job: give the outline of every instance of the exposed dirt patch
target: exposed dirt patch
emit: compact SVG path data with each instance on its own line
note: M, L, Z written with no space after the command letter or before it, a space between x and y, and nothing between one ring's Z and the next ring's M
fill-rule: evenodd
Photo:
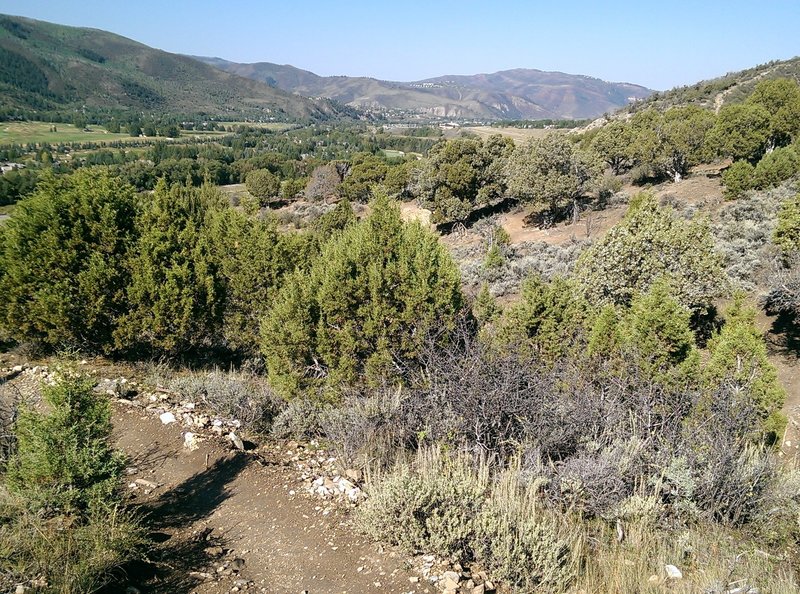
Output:
M277 593L320 592L426 592L432 587L415 590L400 555L382 550L356 533L346 512L304 492L303 482L281 456L281 443L260 448L261 460L213 440L203 441L194 452L184 447L182 428L176 423L163 425L158 418L131 404L114 406L115 440L139 471L129 479L141 478L159 486L147 494L141 490L137 500L149 514L154 528L164 541L157 556L163 562L158 572L142 576L148 592L192 592L214 594L231 591L237 580L252 581L249 591ZM227 563L229 569L239 569L228 576L218 570ZM166 563L175 569L165 572Z

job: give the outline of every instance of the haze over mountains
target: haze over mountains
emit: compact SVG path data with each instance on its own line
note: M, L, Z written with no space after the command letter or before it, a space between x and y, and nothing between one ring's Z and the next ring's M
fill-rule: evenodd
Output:
M612 83L587 76L520 68L488 74L464 75L450 75L410 82L383 81L366 77L334 76L323 77L290 65L281 65L265 62L242 64L218 58L195 57L206 63L229 72L263 82L275 87L307 97L327 97L356 108L391 114L418 114L437 117L491 119L574 119L595 117L650 95L654 91L638 85L626 83Z

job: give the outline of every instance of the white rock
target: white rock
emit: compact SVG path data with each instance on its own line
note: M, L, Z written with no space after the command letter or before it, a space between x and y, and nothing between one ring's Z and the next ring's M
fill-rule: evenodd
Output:
M12 368L12 372L16 372L17 373L22 372L24 368L23 367L22 365L17 365Z
M166 425L171 423L176 422L176 418L172 412L163 412L159 417L162 423Z
M191 451L198 449L199 445L199 440L196 434L189 432L184 433L184 446Z
M157 488L159 484L141 478L137 478L134 482L137 486L152 490Z
M667 564L665 567L665 571L668 578L671 579L679 580L683 578L682 573L676 566Z
M230 440L234 445L234 446L240 450L244 450L244 445L242 440L235 433L231 432L228 436Z

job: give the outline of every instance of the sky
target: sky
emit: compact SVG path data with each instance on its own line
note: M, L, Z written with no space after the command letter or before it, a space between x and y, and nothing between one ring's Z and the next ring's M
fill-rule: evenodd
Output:
M517 68L532 68L592 76L615 82L629 82L660 90L689 84L777 59L787 59L800 54L800 0L710 0L612 1L432 0L367 1L257 0L159 0L116 1L0 0L0 12L63 24L107 30L169 52L219 57L236 62L270 62L293 65L323 75L369 76L387 80L410 81L448 74L471 74Z

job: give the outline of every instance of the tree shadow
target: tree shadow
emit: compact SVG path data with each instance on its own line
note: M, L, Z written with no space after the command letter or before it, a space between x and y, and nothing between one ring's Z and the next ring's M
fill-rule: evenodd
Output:
M766 337L767 347L771 353L796 358L800 353L800 328L794 315L784 312L780 312L775 316L770 329Z
M249 460L246 454L239 452L234 453L219 459L206 469L190 477L154 502L143 508L148 524L162 530L181 527L209 516L219 505L232 494L228 486L247 465Z
M178 594L194 592L197 586L208 579L203 573L214 575L213 563L221 557L226 541L225 536L208 528L196 534L182 534L180 529L188 527L199 520L209 517L220 504L233 494L229 485L248 465L248 456L240 451L218 460L206 469L192 476L153 502L139 507L143 523L149 530L147 537L149 547L142 558L125 565L113 585L101 591L106 594L120 591L120 587L132 585L144 592L160 594Z

